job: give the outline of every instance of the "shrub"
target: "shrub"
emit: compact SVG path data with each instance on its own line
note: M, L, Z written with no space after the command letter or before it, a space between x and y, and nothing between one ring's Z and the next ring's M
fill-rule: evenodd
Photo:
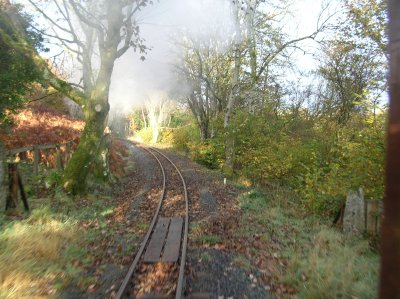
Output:
M170 128L162 128L164 129L160 130L159 141L162 144L169 145L173 145L174 135L174 129Z
M190 152L191 145L195 144L199 142L199 135L197 127L194 125L187 125L182 127L174 129L172 133L172 146L178 150L181 150L186 152Z
M139 137L140 141L145 143L149 143L151 142L153 137L152 134L152 129L148 127L149 128L144 128L137 132L137 136Z
M336 212L345 199L348 192L363 187L366 198L370 200L380 200L383 196L384 186L383 179L384 151L385 153L384 135L384 121L379 122L381 123L374 126L366 125L359 129L353 124L345 128L339 128L336 133L336 137L329 151L324 151L320 148L315 151L311 152L312 156L303 167L303 172L298 174L299 185L297 183L297 189L302 196L307 207L319 213L332 214Z
M199 144L192 144L190 148L191 150L192 159L201 164L211 169L218 169L221 165L221 159L218 154L218 151L214 144L208 143L203 143Z

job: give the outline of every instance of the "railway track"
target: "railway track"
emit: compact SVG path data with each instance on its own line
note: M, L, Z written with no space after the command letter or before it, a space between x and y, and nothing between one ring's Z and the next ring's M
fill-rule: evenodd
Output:
M186 184L181 172L175 164L165 155L161 152L153 148L140 147L154 157L160 168L162 176L162 190L156 210L144 239L116 295L116 299L127 298L174 298L179 299L183 297L184 277L188 236L188 200ZM172 179L180 180L182 185L181 189L173 188ZM170 284L165 286L162 284Z

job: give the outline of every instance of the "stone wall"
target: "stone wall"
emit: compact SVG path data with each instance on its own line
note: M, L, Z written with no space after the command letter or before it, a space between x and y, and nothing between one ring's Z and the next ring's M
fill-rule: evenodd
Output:
M383 210L381 201L365 201L363 191L361 188L357 191L350 191L348 194L344 211L343 218L343 232L347 234L361 236L366 233L370 237L374 238L378 236L380 231L380 223L381 217Z
M351 191L348 193L343 219L343 231L348 234L360 235L364 233L365 229L365 206L364 195L361 188L357 191Z

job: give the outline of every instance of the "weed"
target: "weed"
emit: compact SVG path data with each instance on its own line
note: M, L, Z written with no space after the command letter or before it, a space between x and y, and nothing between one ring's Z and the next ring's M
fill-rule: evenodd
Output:
M149 226L149 224L145 223L137 223L136 226L137 228L142 229L147 229Z
M204 236L199 236L197 239L197 241L203 244L214 245L220 243L222 241L220 237L216 235L202 235Z
M233 259L233 264L238 267L246 270L250 270L252 266L251 267L251 263L245 256L241 255L239 255Z
M100 215L104 217L113 213L114 209L110 207L106 209L101 212Z
M265 194L257 190L250 190L239 197L239 204L242 209L247 210L256 210L263 209L265 208L267 204L267 200Z
M211 256L208 252L204 251L203 250L200 254L199 252L199 261L208 262L212 261L212 257Z

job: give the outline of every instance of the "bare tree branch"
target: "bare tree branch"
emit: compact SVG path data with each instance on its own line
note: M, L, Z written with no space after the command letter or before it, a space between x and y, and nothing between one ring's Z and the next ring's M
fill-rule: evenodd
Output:
M102 24L97 22L93 22L92 20L85 16L83 14L80 10L77 5L73 0L69 0L69 4L70 4L73 10L80 20L84 23L96 29L99 35L98 37L99 39L99 45L102 49L104 46L104 35L105 35Z
M51 18L41 9L40 8L34 1L30 0L28 0L31 5L41 14L45 17L45 19L51 23L54 26L67 33L72 35L73 33L69 30L61 26L57 23Z

